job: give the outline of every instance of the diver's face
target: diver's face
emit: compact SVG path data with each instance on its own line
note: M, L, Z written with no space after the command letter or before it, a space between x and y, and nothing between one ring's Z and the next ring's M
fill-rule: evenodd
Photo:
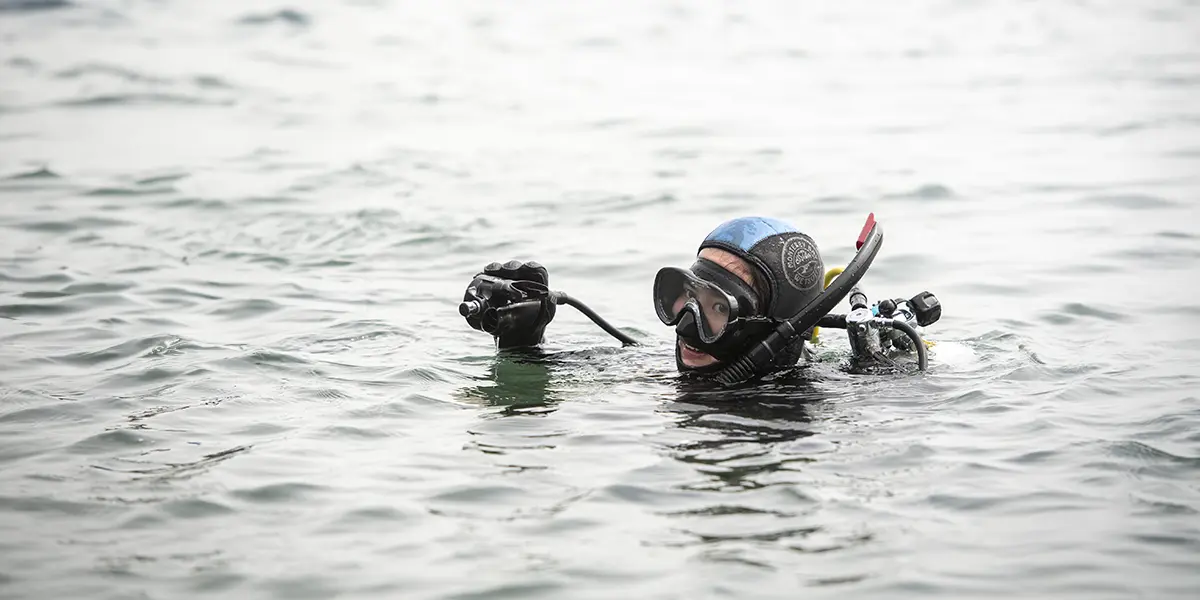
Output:
M711 330L716 331L723 328L729 317L729 307L721 296L706 290L685 290L675 302L673 311L677 313L690 298L695 297L700 304L706 320ZM713 262L752 285L754 281L752 267L743 259L727 251L715 248L706 248L701 250L698 256ZM692 368L701 368L719 364L720 360L686 343L681 337L677 337L680 360L685 367Z
M720 331L728 320L730 308L724 297L709 290L686 288L675 302L673 308L674 314L682 311L686 302L694 298L699 304L705 320L712 331ZM718 363L718 359L687 344L682 338L677 338L681 360L685 366L692 368L706 367Z

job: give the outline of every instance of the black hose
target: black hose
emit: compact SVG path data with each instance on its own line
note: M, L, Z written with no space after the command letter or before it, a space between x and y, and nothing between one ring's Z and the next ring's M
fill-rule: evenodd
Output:
M575 308L584 314L605 331L623 343L623 345L638 345L635 340L617 329L591 309L580 301L562 292L553 292L556 304L567 304Z
M894 328L903 331L912 341L916 349L918 356L918 366L921 371L926 371L928 366L927 359L927 349L920 335L913 327L903 320L897 319L892 319L891 324Z
M770 364L795 337L797 333L787 320L779 325L778 329L762 341L755 345L745 354L715 374L712 378L723 385L732 385L742 383L756 376L764 366Z
M817 326L824 328L847 329L846 315L842 314L829 314L824 316L817 322Z

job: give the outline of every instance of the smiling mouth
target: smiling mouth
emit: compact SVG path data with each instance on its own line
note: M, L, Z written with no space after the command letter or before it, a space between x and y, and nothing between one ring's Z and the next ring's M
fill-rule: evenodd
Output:
M715 364L719 362L715 357L685 342L680 338L678 341L681 351L681 358L684 364L690 367L696 368L703 367Z

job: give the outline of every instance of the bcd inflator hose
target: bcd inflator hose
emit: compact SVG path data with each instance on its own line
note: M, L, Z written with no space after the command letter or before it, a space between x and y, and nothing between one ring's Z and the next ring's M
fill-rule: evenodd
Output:
M512 281L479 275L468 290L468 298L458 305L460 315L467 318L478 317L481 330L499 336L501 331L515 326L514 312L536 307L548 298L557 305L567 304L577 309L608 333L626 345L637 345L636 341L613 326L585 304L563 292L550 290L543 284L531 281ZM476 283L481 293L476 292ZM493 301L500 305L494 307Z
M634 339L620 331L609 323L584 303L574 298L563 292L550 292L551 297L557 305L567 304L578 310L590 319L605 331L621 342L624 345L638 345Z

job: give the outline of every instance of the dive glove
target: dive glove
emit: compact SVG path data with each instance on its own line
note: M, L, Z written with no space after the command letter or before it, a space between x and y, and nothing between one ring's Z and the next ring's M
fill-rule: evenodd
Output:
M513 260L503 264L494 262L486 266L482 273L476 275L466 290L460 313L471 327L492 334L500 348L538 345L542 340L545 329L556 313L556 303L549 293L547 269L535 261L524 263Z

